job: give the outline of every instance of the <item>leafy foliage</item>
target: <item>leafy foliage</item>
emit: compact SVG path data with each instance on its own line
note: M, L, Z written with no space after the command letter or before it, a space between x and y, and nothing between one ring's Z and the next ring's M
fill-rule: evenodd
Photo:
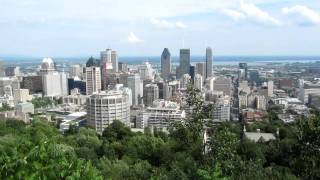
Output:
M206 124L205 119L208 117L206 113L210 107L206 106L197 92L190 89L190 94L188 102L192 110L192 116L184 123L174 124L169 134L159 131L140 133L135 133L118 121L114 121L100 136L91 128L73 128L63 135L52 125L42 119L36 118L29 124L14 120L6 120L0 121L0 179L156 179L197 179L201 180L258 179L320 179L320 164L320 116L318 115L310 119L305 119L290 125L286 125L278 121L273 114L269 114L269 121L250 125L247 129L253 130L259 127L262 131L276 133L278 127L280 132L276 141L262 142L255 143L242 137L242 127L241 123ZM203 138L204 126L210 133L210 139L205 143Z

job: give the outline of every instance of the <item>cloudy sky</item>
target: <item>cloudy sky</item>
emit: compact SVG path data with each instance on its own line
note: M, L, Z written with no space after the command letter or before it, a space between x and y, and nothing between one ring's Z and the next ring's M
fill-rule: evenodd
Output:
M315 0L0 0L0 56L14 55L33 56L84 56L95 55L105 48L111 48L117 50L121 56L140 55L160 55L164 47L168 47L174 55L178 54L179 47L191 48L192 55L203 55L206 46L211 46L214 50L216 55L320 55L320 0Z

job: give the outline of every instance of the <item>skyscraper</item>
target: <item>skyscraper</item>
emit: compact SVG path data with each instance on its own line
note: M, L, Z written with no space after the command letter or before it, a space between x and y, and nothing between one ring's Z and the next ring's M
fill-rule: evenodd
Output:
M100 67L92 66L90 67L86 67L86 94L89 95L90 95L101 90L101 74Z
M40 72L38 72L42 75L42 79L43 91L44 96L59 96L68 95L67 76L68 75L63 72L57 72L56 69L55 64L51 58L44 58L42 62Z
M240 81L245 80L249 79L248 78L248 68L247 63L239 63L239 79Z
M193 83L194 81L195 75L197 74L196 71L196 67L194 66L190 66L190 72L189 73L191 77L192 81Z
M168 79L170 75L171 71L171 55L168 48L165 48L163 51L163 52L161 56L161 72L162 76L164 79Z
M144 62L143 64L138 66L138 70L141 80L149 80L153 81L154 79L155 72L150 63L148 62Z
M67 76L65 73L53 72L52 73L46 74L45 73L42 77L43 90L44 96L61 96L68 95Z
M142 87L143 83L142 83L139 75L137 74L129 76L127 80L128 86L131 89L132 93L132 104L134 105L138 105L139 103L140 98L144 97L143 96L143 91Z
M111 59L113 70L113 72L116 72L114 73L118 72L119 68L118 67L118 56L116 51L112 51L111 54Z
M4 77L5 75L5 66L3 61L0 61L0 77Z
M85 68L86 90L86 94L89 95L90 95L101 90L101 72L100 65L98 62L98 61L91 57L87 62L86 65L87 67Z
M196 74L194 80L194 87L195 89L202 90L203 84L203 78L200 74Z
M198 63L196 63L196 74L200 74L202 77L206 77L207 73L206 72L206 63L200 62Z
M144 97L143 95L144 104L147 106L151 106L155 100L159 99L159 86L158 88L157 84L148 84L144 87L143 91Z
M177 78L181 78L184 74L189 74L190 70L190 49L180 49L180 65L178 71Z
M89 124L100 134L102 134L103 130L111 124L114 120L118 120L125 124L125 125L130 126L130 108L128 96L124 91L118 90L110 90L112 91L103 92L90 96L87 100L86 106L87 108L87 119Z
M102 78L101 76L102 84L102 89L107 89L108 84L107 83L108 75L113 71L112 62L112 53L111 49L105 49L107 50L103 51L100 53L101 57L101 65L100 63L101 68L101 72Z
M206 50L206 78L211 77L213 75L212 70L213 53L211 47L207 47Z
M189 74L185 74L181 77L180 82L180 88L183 89L187 89L189 84L191 81L191 76Z

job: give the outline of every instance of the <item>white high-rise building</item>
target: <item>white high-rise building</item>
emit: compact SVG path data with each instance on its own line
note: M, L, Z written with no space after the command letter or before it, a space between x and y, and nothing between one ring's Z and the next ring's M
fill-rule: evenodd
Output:
M0 60L0 77L4 77L5 75L5 68L4 61Z
M173 93L172 86L168 86L170 85L168 83L164 83L163 92L163 98L166 100L168 100L172 97Z
M39 75L43 75L52 73L56 72L56 69L55 64L51 58L44 58L42 61L42 62L39 73L41 74Z
M118 58L117 51L112 51L111 54L111 60L112 64L113 72L116 72L114 73L118 72L119 68L118 67Z
M144 63L138 67L138 71L141 78L141 80L154 80L155 71L154 70L149 62L146 62Z
M86 67L86 75L85 73L86 79L86 94L89 95L94 94L92 93L99 92L101 89L101 74L100 67L90 66L92 67Z
M132 93L132 105L138 105L140 101L143 96L143 84L141 80L139 75L137 74L129 76L127 80L128 86L131 89Z
M91 95L87 100L87 116L88 124L94 128L101 135L105 128L109 126L113 121L118 120L125 124L125 125L130 126L130 106L128 100L129 98L127 94L120 90L121 91L113 90L108 91L103 91L103 92Z
M180 80L180 88L183 89L187 89L188 86L191 81L191 76L188 74L184 74Z
M213 76L212 69L213 57L213 53L211 47L207 47L206 50L206 76L205 76L206 78L211 77Z
M214 85L215 77L210 77L205 80L206 89L212 91L214 91Z
M267 82L268 94L269 98L271 96L273 96L274 90L274 84L272 80L270 80Z
M203 78L200 74L196 74L194 80L194 88L195 88L201 91L203 87Z
M67 74L63 72L57 72L56 69L55 64L51 58L44 58L42 62L41 67L39 72L42 77L43 95L46 96L52 96L50 97L68 95L68 93Z
M184 110L180 110L180 108L178 104L174 102L162 100L158 100L154 101L152 107L148 107L145 111L140 113L137 117L137 127L139 128L143 128L147 127L154 128L161 130L167 130L170 125L176 122L183 122L186 116L186 114Z
M61 96L68 95L67 76L65 73L52 72L48 74L44 74L42 77L43 90L44 96L52 96L50 97L57 96Z

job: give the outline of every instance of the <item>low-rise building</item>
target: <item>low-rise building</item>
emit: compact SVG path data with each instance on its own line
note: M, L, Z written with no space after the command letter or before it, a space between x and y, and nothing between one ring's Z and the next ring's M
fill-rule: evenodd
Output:
M137 122L136 124L138 128L143 128L147 127L154 128L161 130L167 130L170 125L175 122L183 122L186 116L185 112L184 110L180 110L180 108L178 104L174 102L162 100L158 100L154 101L153 106L149 107L144 111L140 113L137 117Z

